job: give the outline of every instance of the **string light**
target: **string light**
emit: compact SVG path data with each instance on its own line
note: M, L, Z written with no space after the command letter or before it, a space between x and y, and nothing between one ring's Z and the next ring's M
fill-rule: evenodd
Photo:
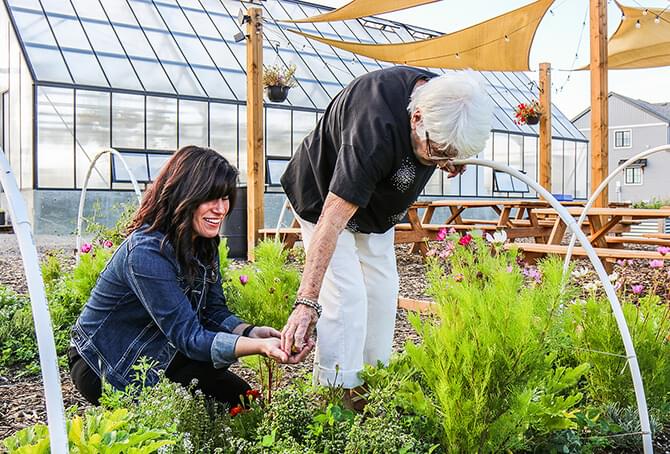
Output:
M455 54L456 59L460 59L460 54L458 53Z
M641 27L641 24L639 20L637 20L635 24L635 28L638 29L642 28Z
M508 42L506 43L510 42L510 39L508 35L505 35L504 38L505 42Z
M649 15L648 14L648 9L644 9L642 14L645 16Z
M659 24L660 22L660 17L658 16L656 16L654 20L655 24Z

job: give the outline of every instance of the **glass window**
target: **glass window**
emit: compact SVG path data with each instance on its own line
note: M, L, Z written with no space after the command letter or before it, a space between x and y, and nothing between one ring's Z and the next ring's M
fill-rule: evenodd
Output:
M239 120L238 149L238 169L240 173L240 183L246 184L247 180L247 143L246 145L247 137L247 117L246 106L239 106L239 111L238 116Z
M153 97L149 95L146 99L146 115L147 123L146 130L147 140L146 149L167 150L174 151L177 146L177 100L173 98Z
M523 170L523 136L508 134L509 140L509 152L508 165L513 168L517 170Z
M78 15L82 18L90 18L99 20L107 22L107 18L99 3L97 1L85 0L71 0L74 6Z
M149 177L147 159L146 153L121 153L123 160L135 179L139 182L150 182ZM125 182L131 182L130 175L120 158L114 154L113 159L113 176L114 181Z
M524 158L523 169L529 177L536 181L539 179L538 172L538 165L537 163L538 159L537 150L538 140L536 137L524 136ZM535 197L536 195L535 191L531 189L528 196Z
M63 54L65 58L76 83L86 85L102 86L107 87L109 86L103 74L98 62L93 54L88 52L63 50Z
M35 12L13 11L13 15L20 35L24 42L35 44L41 44L49 46L56 46L55 40L47 22L42 12Z
M614 132L614 148L631 148L631 140L632 130L620 130Z
M76 183L78 188L83 187L84 179L91 163L97 154L110 146L110 93L81 90L76 90L76 135L77 139L76 150ZM110 188L110 158L108 154L97 160L89 178L88 188Z
M586 198L589 192L588 187L588 170L590 166L588 152L588 147L586 143L582 142L576 142L576 185L575 198Z
M39 188L72 188L74 184L74 90L48 87L38 87L37 148L37 162L38 184Z
M131 58L131 61L141 80L146 90L151 91L167 93L174 93L175 91L163 68L161 66L157 61L150 61Z
M563 189L565 194L575 195L576 187L576 178L575 147L576 143L571 141L564 141L563 179Z
M237 106L232 104L210 103L210 147L218 152L222 155L233 165L238 167L238 136L237 138L238 125Z
M179 100L179 148L188 145L207 146L208 142L208 106L206 102Z
M117 88L139 90L143 90L130 63L126 57L122 55L114 56L104 56L98 55L98 58L103 69L112 87Z
M552 142L552 148L551 153L552 157L551 168L551 193L563 194L563 153L563 141L554 139Z
M295 150L306 136L314 129L317 121L315 113L311 112L293 111L293 124L292 133L293 137L292 144L292 149Z
M179 7L160 3L156 3L156 6L166 24L168 29L174 33L185 33L191 34L195 33Z
M629 167L624 170L624 184L629 185L642 185L642 168L638 167Z
M283 156L290 157L292 153L291 134L291 110L275 109L269 108L265 110L265 116L266 154L269 156Z
M73 83L64 62L61 53L55 48L44 48L34 47L27 43L26 50L31 64L35 72L37 80L42 81L47 81Z
M162 168L172 155L166 154L149 153L148 155L149 177L151 181L155 180L159 173Z
M289 161L287 160L271 159L267 159L267 169L268 169L266 181L271 186L280 186L280 179L285 171Z
M32 189L33 185L33 151L34 147L33 142L34 111L33 107L33 83L32 76L24 59L20 58L20 104L25 107L20 109L21 130L20 133L21 140L20 153L20 188L25 189ZM11 37L12 45L18 47L17 41ZM8 98L3 97L3 101L8 101ZM17 50L17 55L21 54Z
M120 2L117 0L99 0L106 12L112 22L137 26L137 22L131 10L126 2Z
M112 146L115 148L134 148L145 149L145 103L144 96L116 93L112 93Z
M435 171L429 180L427 184L424 189L423 194L431 196L437 196L442 195L442 173L444 172Z
M44 10L48 13L56 13L73 15L75 14L72 8L70 3L60 0L41 0L42 6L43 4Z
M477 166L475 168L465 172L463 175L466 175L472 171L472 175L464 180L462 187L467 187L467 194L462 192L462 195L476 195L489 197L493 195L493 175L491 167ZM498 154L502 155L506 154L506 144L507 134L493 133L487 141L484 150L477 156L487 160L503 161L497 158ZM478 195L471 193L470 185L479 185ZM502 142L505 144L505 151L500 150ZM494 151L494 143L498 143L498 148ZM494 153L496 157L494 160ZM476 181L474 181L476 175Z

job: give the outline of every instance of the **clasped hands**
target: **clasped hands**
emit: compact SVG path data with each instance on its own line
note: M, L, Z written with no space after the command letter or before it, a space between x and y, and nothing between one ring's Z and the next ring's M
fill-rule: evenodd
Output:
M254 327L249 334L250 338L264 339L263 345L261 349L261 353L270 358L280 363L291 364L296 364L304 360L305 358L314 347L315 343L311 336L314 330L318 318L316 313L312 308L302 305L297 305L291 314L285 326L281 332L271 327L263 326Z

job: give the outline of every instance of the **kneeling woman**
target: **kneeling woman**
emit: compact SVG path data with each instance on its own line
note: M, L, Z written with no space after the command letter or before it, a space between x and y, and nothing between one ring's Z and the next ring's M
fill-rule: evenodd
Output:
M177 150L148 189L129 229L130 234L114 254L102 273L73 329L72 344L69 354L71 376L76 387L87 400L97 405L101 392L101 378L121 390L134 379L133 367L141 357L147 357L154 365L147 376L148 386L158 381L157 371L163 370L169 379L187 385L197 378L197 388L220 401L234 406L250 387L245 381L226 369L240 356L262 354L282 362L289 360L280 347L280 333L271 327L256 327L243 322L227 308L222 288L218 251L220 224L234 203L238 172L227 160L213 150L190 146Z

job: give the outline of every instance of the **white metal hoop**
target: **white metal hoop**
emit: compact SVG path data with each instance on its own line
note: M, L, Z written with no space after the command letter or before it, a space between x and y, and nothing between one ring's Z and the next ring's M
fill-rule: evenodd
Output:
M560 204L552 194L526 175L507 165L491 161L474 159L454 160L456 165L478 165L492 168L496 170L503 171L526 183L551 205L573 233L585 250L602 284L609 301L622 338L633 382L641 428L644 454L653 454L652 439L647 406L642 379L633 343L619 300L600 259L586 236L565 207Z
M36 248L25 202L22 197L9 163L6 158L4 151L0 148L0 182L6 193L11 221L18 240L29 292L38 347L41 370L46 401L47 418L50 440L51 452L69 453L66 431L66 424L57 356L52 327L51 319L48 309L45 289Z
M130 178L139 203L141 203L142 194L137 181L129 166L121 154L116 149L111 148L99 151L89 165L85 178L80 197L78 212L76 234L76 259L78 264L81 248L81 241L84 207L88 183L92 172L98 159L104 155L109 153L117 157L124 167Z

